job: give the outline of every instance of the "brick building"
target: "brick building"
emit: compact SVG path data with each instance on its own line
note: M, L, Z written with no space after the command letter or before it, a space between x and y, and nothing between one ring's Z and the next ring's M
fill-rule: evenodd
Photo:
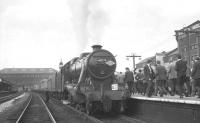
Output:
M51 68L5 68L1 70L0 71L0 77L1 77L6 80L17 86L19 88L32 89L37 88L38 90L40 86L41 88L41 82L44 80L48 80L49 82L47 88L47 89L51 90L55 90L55 74L57 71Z
M152 64L156 64L156 61L160 61L163 66L164 64L164 59L166 52L164 51L160 53L157 53L153 56L147 58L143 60L136 64L136 68L142 68L146 65L148 60L151 60L152 62Z
M178 49L179 48L176 48L166 53L163 59L164 61L164 63L169 63L171 61L175 61L177 59Z
M167 67L169 63L170 60L174 60L173 61L176 59L178 52L178 48L176 48L172 50L167 52L164 51L160 53L157 53L153 56L147 58L143 60L136 64L136 68L143 68L144 66L145 65L146 65L148 60L152 60L153 64L156 64L156 61L160 61L161 63L161 65L163 65Z
M136 64L136 68L139 69L143 68L147 63L148 60L152 60L154 63L156 58L155 56L151 56L151 57L146 58L141 61L140 62Z
M186 27L181 28L183 29L177 30L175 31L176 35L176 39L178 44L178 51L185 60L187 60L188 63L191 67L192 63L192 60L194 60L194 58L200 55L200 22L199 20L195 22Z
M156 53L155 56L155 64L156 62L156 61L160 61L162 66L163 64L164 66L164 58L166 54L166 52L164 51L160 53Z

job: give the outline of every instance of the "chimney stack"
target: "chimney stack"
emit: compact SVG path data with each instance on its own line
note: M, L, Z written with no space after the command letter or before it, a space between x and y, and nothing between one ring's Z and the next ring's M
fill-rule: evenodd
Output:
M99 50L103 47L100 45L93 45L92 48L93 48L93 52L97 50Z

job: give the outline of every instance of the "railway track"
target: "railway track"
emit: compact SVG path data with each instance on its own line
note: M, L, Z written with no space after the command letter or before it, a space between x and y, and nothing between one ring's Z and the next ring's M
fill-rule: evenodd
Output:
M45 103L41 97L37 94L33 93L34 94L31 94L27 104L26 105L24 109L21 113L16 122L17 123L56 123L56 122L53 116Z
M12 99L20 95L19 93L15 94L11 94L3 97L0 97L0 104Z
M130 117L125 115L121 115L120 118L121 119L131 123L147 123L143 121L135 118Z
M70 111L71 109L70 113L71 113L77 117L82 117L84 120L80 123L84 123L86 119L89 119L85 122L87 122L87 121L91 123L91 122L94 123L147 123L143 121L138 119L131 116L125 115L127 114L107 113L96 113L93 115L89 115L84 112L81 111L76 109L76 108L72 106L67 104L68 105L63 104L61 101L51 97L50 100L51 100L48 104L48 105L51 104L53 105L53 103L57 105L63 106L62 107L62 109ZM57 119L61 119L61 118L56 116L56 114L55 114L55 118ZM41 94L43 98L44 96L45 98L45 95ZM62 115L61 113L59 116ZM51 108L53 107L51 106L50 106ZM71 112L72 110L73 112L73 113ZM79 123L78 120L77 123ZM52 108L51 110L53 110ZM52 112L54 113L56 112ZM58 121L59 123L59 120Z
M6 91L1 91L0 93L0 97L2 97L12 94L12 92Z
M63 109L68 110L70 110L74 113L72 114L77 114L75 115L82 118L87 121L82 121L81 123L87 122L88 123L88 122L91 123L89 122L96 123L104 123L102 121L92 116L90 116L84 112L81 111L76 109L73 107L69 105L65 105L60 101L54 98L51 98L51 101L59 105L63 105L65 108ZM80 123L78 122L77 122L75 123Z
M118 114L114 113L110 112L112 113L101 114L97 114L93 116L98 119L103 123L147 123L143 121L132 117L127 116L123 114Z
M69 105L66 105L66 107L71 108L69 109L73 110L81 116L86 118L89 119L95 123L147 123L143 121L129 116L122 114L110 113L97 113L91 116L85 113L86 112L81 112L81 111L76 109L76 108ZM53 98L50 99L57 102L57 100Z

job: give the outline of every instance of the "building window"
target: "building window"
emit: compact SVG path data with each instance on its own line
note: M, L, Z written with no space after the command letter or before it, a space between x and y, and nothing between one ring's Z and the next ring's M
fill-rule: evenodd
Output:
M194 60L194 56L191 56L191 60Z
M197 49L198 47L198 45L197 44L193 44L192 46L191 44L191 49Z
M197 43L196 45L195 43L195 49L199 48L198 47Z
M198 57L198 55L195 55L191 57L191 60L195 60L196 57Z
M183 50L183 52L186 52L187 51L187 47L184 47Z
M193 46L192 44L191 49L194 49L194 45Z

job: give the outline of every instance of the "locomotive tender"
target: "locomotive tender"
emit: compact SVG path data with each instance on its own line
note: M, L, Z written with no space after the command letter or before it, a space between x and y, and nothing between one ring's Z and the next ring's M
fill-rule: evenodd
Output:
M112 53L111 53L107 50L101 49L102 45L94 45L93 47L92 45L93 51L94 52L88 53L84 53L68 62L62 67L61 72L61 80L64 85L65 90L67 90L68 94L68 99L75 104L77 108L82 109L83 109L89 114L95 111L99 110L107 112L111 111L113 109L119 111L123 110L124 108L124 101L127 97L126 91L122 87L121 89L117 83L116 84L114 73L116 69L116 60Z

